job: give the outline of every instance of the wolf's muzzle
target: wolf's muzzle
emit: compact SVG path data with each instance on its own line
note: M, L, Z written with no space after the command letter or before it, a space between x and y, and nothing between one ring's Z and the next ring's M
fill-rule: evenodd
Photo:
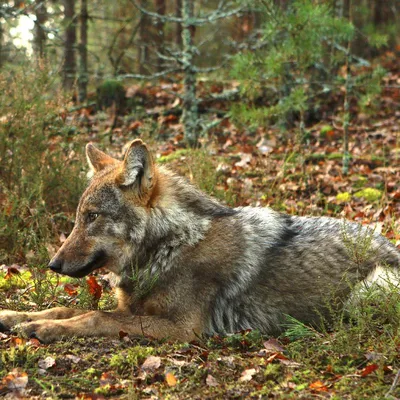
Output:
M87 275L93 271L104 266L107 262L107 256L106 252L102 250L98 250L93 254L88 262L81 264L71 263L59 256L49 262L48 267L54 272L70 276L79 278L83 277Z
M48 264L48 268L55 272L60 273L62 269L63 261L59 259L54 259L56 260L50 260L52 261Z

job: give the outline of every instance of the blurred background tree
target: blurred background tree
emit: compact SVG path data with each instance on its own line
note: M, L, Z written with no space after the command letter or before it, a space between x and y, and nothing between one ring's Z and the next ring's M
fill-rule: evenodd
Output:
M237 79L241 84L242 104L233 107L233 116L247 123L276 122L284 129L299 120L302 127L307 119L318 118L318 103L313 101L315 97L322 99L342 83L338 73L347 60L346 52L349 45L352 66L366 66L371 58L398 45L399 29L398 16L399 6L396 0L379 1L365 0L240 0L173 0L124 0L117 2L102 0L87 1L65 0L7 0L0 3L0 68L11 68L17 65L27 66L33 60L45 60L60 76L65 89L76 91L75 98L85 105L88 96L103 81L110 78L133 81L164 78L170 81L185 82L181 113L189 144L196 145L201 130L207 130L207 124L200 121L197 109L199 102L195 89L198 77Z

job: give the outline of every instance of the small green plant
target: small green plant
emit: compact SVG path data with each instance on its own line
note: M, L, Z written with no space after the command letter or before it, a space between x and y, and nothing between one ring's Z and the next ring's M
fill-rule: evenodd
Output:
M155 354L155 351L153 347L135 346L127 350L113 356L110 361L110 367L114 368L121 373L127 370L130 370L134 368L139 366L148 356Z
M100 110L104 110L111 107L115 107L116 111L119 112L123 111L126 102L125 93L125 89L123 85L120 81L110 79L105 81L98 86L97 91L97 105Z
M309 326L308 326L300 321L289 315L286 315L286 322L282 325L285 330L282 336L288 338L291 340L295 340L307 338L312 338L316 337L320 335L316 330Z
M372 244L374 233L373 229L362 227L364 226L360 225L356 228L349 225L344 219L341 233L343 240L345 246L349 256L350 260L359 265L363 264L365 262L373 256L376 250L372 248ZM354 232L354 229L357 229L357 232Z
M30 351L29 346L25 344L22 344L12 347L6 352L1 352L0 359L0 372L3 375L4 372L12 370L14 368L22 367L23 368L30 368L34 367L37 361L37 357L34 352Z
M227 336L224 341L226 345L233 348L237 348L248 349L257 348L261 346L263 341L263 337L259 330L249 330L248 331L232 334Z
M65 101L49 71L43 66L34 71L17 70L12 77L0 75L0 107L2 119L0 126L0 263L25 262L27 254L31 254L30 263L42 262L47 256L47 246L59 238L54 229L55 224L67 230L71 227L71 213L78 201L83 185L80 165L76 160L83 146L77 138L73 143L64 142L61 131L65 125L60 115Z
M265 46L260 47L260 51L237 54L231 73L233 77L240 80L243 98L249 99L247 103L243 102L233 107L232 114L238 120L255 125L259 125L272 120L280 122L281 126L286 126L294 114L299 116L300 122L299 134L305 136L304 119L304 113L310 108L311 100L318 96L325 95L331 91L331 74L334 69L333 64L343 62L343 54L336 54L333 43L342 43L352 39L354 32L354 27L349 21L335 17L332 7L327 3L308 0L297 0L291 2L286 10L278 5L271 1L258 1L261 10L265 13L266 21L262 29ZM271 103L262 107L258 106L257 97L266 96L266 88L274 85L278 90L275 96L272 90L269 98L273 99ZM305 138L301 136L300 141Z
M159 277L159 271L152 271L152 267L150 264L140 269L138 262L132 262L129 276L122 278L130 280L130 287L132 287L132 296L134 296L135 300L138 301L142 299L150 292L157 282Z
M365 188L355 193L354 196L358 198L363 198L368 201L368 202L373 203L381 199L383 194L380 190L373 188Z
M343 203L348 202L351 200L351 194L348 192L342 192L344 193L339 193L336 195L336 199L339 203Z
M235 205L236 197L232 190L230 189L225 190L225 186L218 186L224 182L216 172L216 166L212 161L211 156L201 149L199 150L191 150L186 159L190 175L201 190L213 196L231 206Z

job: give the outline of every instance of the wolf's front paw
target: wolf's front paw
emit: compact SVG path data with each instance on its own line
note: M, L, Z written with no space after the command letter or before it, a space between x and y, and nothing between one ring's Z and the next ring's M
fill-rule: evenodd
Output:
M39 320L34 322L24 323L18 325L13 328L13 332L14 332L23 337L28 339L33 338L39 339L38 340L43 343L50 343L60 339L67 334L65 327L57 321L47 320Z
M9 330L16 325L28 320L28 316L24 313L22 312L18 312L10 310L4 310L0 311L0 332L8 331Z

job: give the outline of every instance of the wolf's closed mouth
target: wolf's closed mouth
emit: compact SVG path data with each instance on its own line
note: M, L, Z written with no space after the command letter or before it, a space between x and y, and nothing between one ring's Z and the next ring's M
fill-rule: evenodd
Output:
M73 277L75 277L80 278L85 276L92 272L93 271L100 268L105 265L107 261L107 257L106 252L102 250L99 250L95 252L91 261L78 271L71 273L66 274Z

